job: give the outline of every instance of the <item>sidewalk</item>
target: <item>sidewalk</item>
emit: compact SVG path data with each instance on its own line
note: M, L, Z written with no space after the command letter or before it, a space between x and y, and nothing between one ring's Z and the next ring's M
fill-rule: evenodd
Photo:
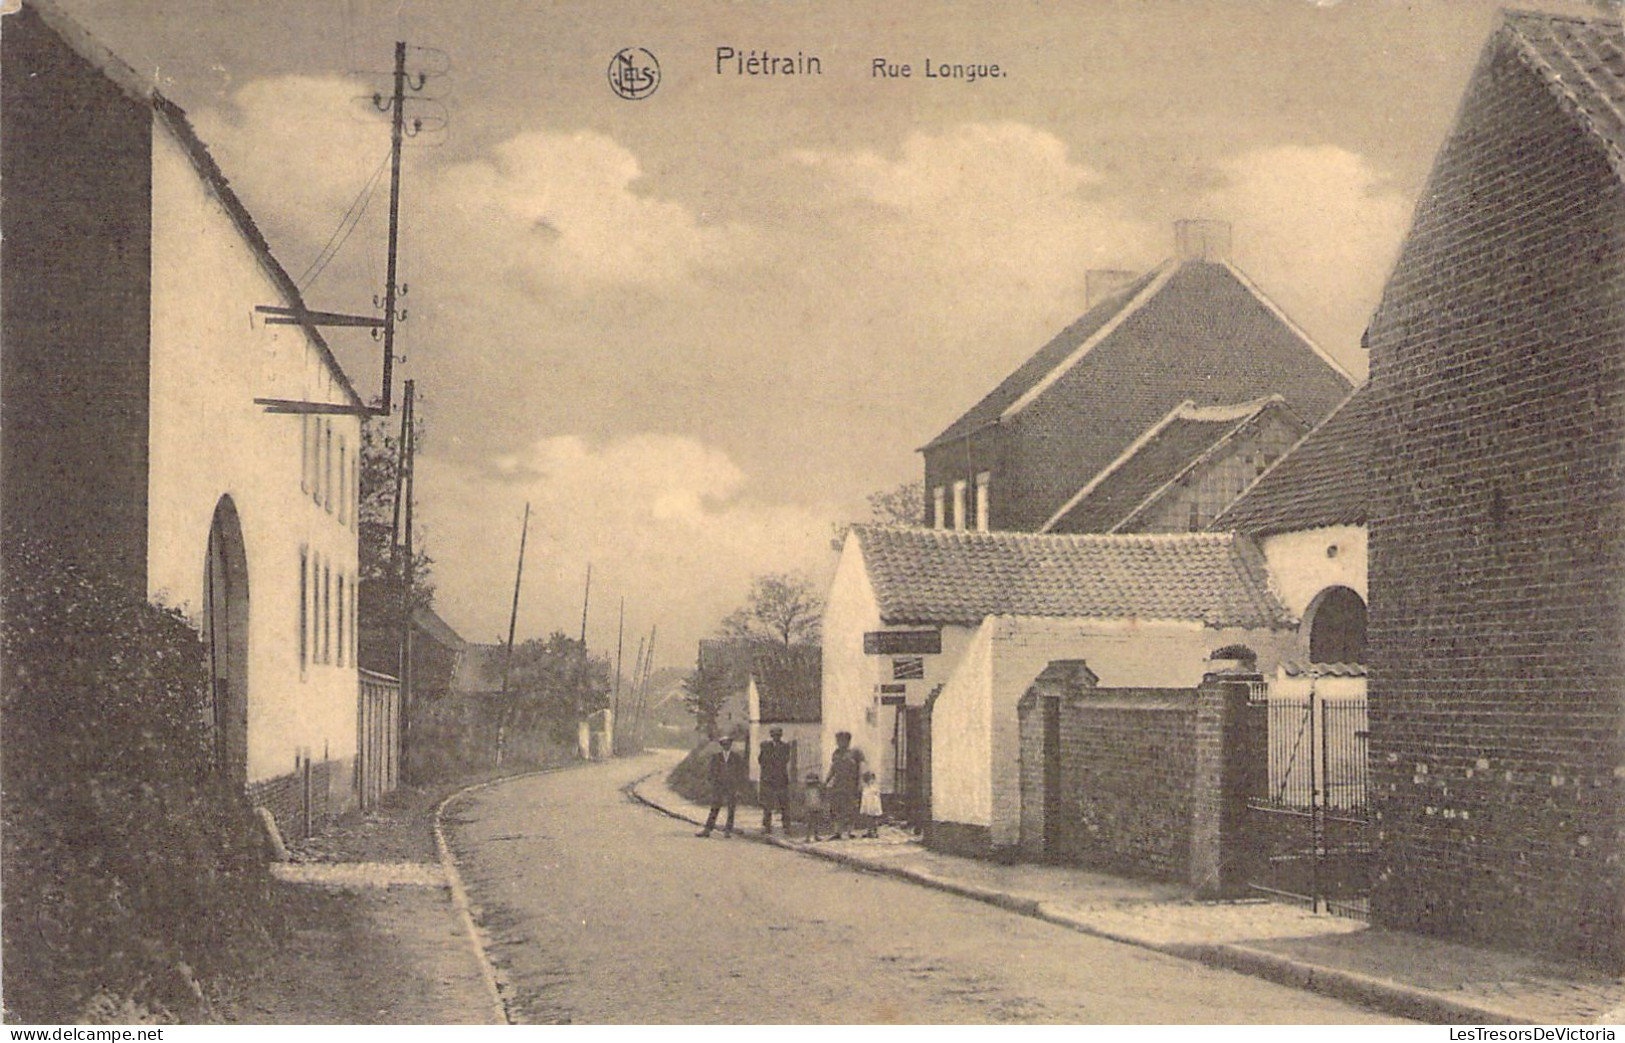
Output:
M908 832L888 827L879 838L810 843L777 835L761 837L753 809L741 809L750 839L961 895L1083 932L1287 984L1404 1017L1440 1024L1593 1024L1625 1021L1625 982L1576 965L1465 946L1385 929L1269 901L1206 902L1194 900L1184 886L1127 879L1082 869L1036 865L1005 865L930 851ZM675 817L701 824L707 811L666 786L668 766L628 787L629 796Z

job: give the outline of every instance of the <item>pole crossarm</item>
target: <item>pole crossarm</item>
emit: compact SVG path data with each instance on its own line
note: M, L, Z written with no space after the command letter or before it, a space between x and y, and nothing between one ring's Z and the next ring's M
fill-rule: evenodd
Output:
M373 407L297 400L258 397L253 400L258 405L262 405L267 413L296 414L347 415L366 417L379 415L379 410Z
M387 319L379 316L365 316L273 305L260 305L254 310L268 316L264 321L269 325L306 325L313 326L383 328L387 325Z

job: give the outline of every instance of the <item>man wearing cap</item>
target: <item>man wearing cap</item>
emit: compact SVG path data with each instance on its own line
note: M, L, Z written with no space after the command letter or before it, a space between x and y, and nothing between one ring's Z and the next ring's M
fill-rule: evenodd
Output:
M714 829L719 812L724 805L728 809L724 833L729 839L733 835L737 797L740 781L745 774L746 755L732 751L732 735L725 735L718 739L720 750L713 755L709 763L708 779L712 792L712 803L704 829L695 835L708 838Z
M776 726L769 728L770 740L761 744L758 760L760 771L760 797L762 809L762 829L764 834L771 834L773 812L776 808L779 812L784 831L788 834L787 808L789 795L791 746L782 740L783 728Z

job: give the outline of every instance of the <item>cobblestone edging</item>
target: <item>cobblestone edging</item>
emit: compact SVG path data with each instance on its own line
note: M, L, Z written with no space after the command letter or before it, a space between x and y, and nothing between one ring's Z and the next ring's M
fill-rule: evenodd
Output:
M910 868L874 862L837 851L813 848L770 836L740 833L740 838L840 864L859 871L885 875L991 905L1089 935L1244 974L1359 1005L1378 1012L1434 1024L1499 1025L1529 1023L1527 1019L1494 1008L1461 1001L1430 991L1346 970L1313 964L1235 943L1206 944L1155 940L1103 928L1033 899L1021 898L995 889L918 872ZM700 824L700 818L665 806L641 792L640 786L658 775L656 770L621 787L627 798L675 819Z
M477 783L455 791L440 802L433 815L433 831L439 859L454 907L462 924L489 995L497 1024L515 1024L509 1014L505 995L509 990L487 953L487 939L477 920L477 909L470 900L454 856L447 841L444 825L444 813L452 803L472 794L498 785L587 765L595 762L585 761L580 763L545 768Z

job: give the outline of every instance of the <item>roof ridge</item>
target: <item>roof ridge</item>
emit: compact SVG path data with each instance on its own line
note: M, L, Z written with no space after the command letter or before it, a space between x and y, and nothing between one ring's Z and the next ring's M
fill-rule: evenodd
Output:
M1096 542L1125 544L1132 541L1176 543L1219 543L1233 540L1237 534L1230 532L1201 531L1196 532L1140 533L1060 533L1013 531L1008 530L988 531L893 526L867 523L852 526L854 533L882 532L900 535L923 536L935 539Z
M1564 46L1552 29L1552 22L1563 22L1607 31L1620 29L1619 21L1605 18L1588 19L1575 16L1560 16L1520 9L1502 9L1502 24L1493 37L1510 37L1518 60L1538 76L1563 107L1603 149L1616 175L1625 180L1625 148L1598 123L1596 117L1587 108L1569 77L1539 47L1528 31L1538 24L1560 47ZM1590 69L1566 53L1574 74L1588 87L1588 94L1618 122L1625 126L1625 110L1611 91L1598 82ZM1589 44L1576 36L1572 42L1589 49Z
M1501 12L1504 19L1519 18L1527 18L1545 21L1563 21L1589 25L1618 25L1618 19L1605 16L1589 16L1573 14L1565 12L1552 12L1529 8L1511 7L1502 7Z
M1285 397L1277 392L1244 402L1228 405L1196 406L1192 400L1187 400L1175 409L1178 418L1204 422L1219 422L1247 419L1257 414L1270 404L1276 402L1285 403Z
M1132 316L1142 310L1148 302L1162 292L1182 265L1169 258L1146 273L1152 277L1140 291L1122 303L1116 313L999 413L997 420L1001 421L1018 413L1047 390L1096 346L1109 337Z

